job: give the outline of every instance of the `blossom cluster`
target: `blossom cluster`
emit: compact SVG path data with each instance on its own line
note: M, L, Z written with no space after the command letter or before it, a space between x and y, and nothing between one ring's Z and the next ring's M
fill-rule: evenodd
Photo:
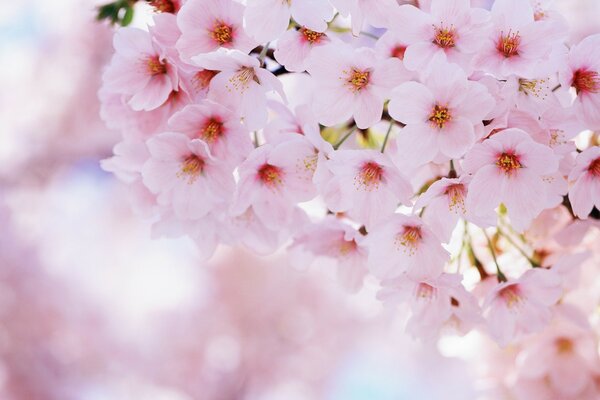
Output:
M136 212L154 220L153 235L192 238L207 259L219 245L244 246L261 255L284 249L305 265L324 257L337 261L339 280L350 290L359 290L367 276L381 285L378 297L387 304L405 304L411 309L407 329L417 337L435 338L449 326L463 334L475 329L488 332L502 347L544 333L561 356L570 355L570 368L587 368L573 393L560 393L564 385L556 384L559 396L585 396L600 376L600 360L578 356L580 335L557 332L557 319L586 332L586 311L567 303L569 293L578 288L577 274L582 265L592 260L588 239L599 226L600 190L600 148L596 132L600 130L600 35L591 35L575 45L567 42L568 27L563 17L545 0L496 0L487 8L485 2L464 0L402 1L388 0L156 0L152 24L146 29L122 27L114 34L114 57L105 72L100 97L104 122L124 135L102 166L129 184ZM540 364L535 378L543 382L566 379ZM554 350L535 344L532 361L539 362Z

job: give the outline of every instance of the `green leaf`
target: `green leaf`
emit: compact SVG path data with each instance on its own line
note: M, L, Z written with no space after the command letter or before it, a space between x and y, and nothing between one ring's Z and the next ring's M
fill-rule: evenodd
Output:
M125 26L129 25L132 21L134 15L134 11L133 7L127 5L125 13L121 21L121 25L124 26Z

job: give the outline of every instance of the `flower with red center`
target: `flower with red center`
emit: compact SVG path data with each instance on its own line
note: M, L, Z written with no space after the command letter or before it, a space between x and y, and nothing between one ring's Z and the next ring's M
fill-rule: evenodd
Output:
M301 72L306 70L306 62L312 53L313 49L325 45L331 41L325 32L317 32L302 26L299 30L293 29L288 30L278 39L274 54L275 59L289 71L294 72Z
M398 58L399 59L403 61L406 50L406 46L403 46L399 45L392 48L390 55L392 57Z
M244 6L235 0L187 0L177 15L177 22L182 34L175 44L183 60L189 62L192 57L222 48L237 49L247 53L258 44L246 35L243 26L243 21Z
M394 23L389 29L396 34L407 50L403 53L405 66L411 71L422 71L434 57L441 57L470 71L470 61L473 56L483 44L483 38L487 35L489 24L489 12L478 8L472 8L469 0L432 0L429 12L411 5L404 5L400 7L394 18Z
M445 263L449 258L449 254L442 246L440 240L421 219L415 216L407 216L400 214L393 214L387 218L380 224L371 229L365 241L369 251L368 267L375 276L381 279L388 279L397 277L405 273L410 277L416 279L434 279L442 273Z
M203 100L198 104L188 105L182 110L174 114L169 120L168 125L170 130L186 134L191 139L200 138L207 144L213 156L234 167L238 164L249 154L253 147L248 131L240 124L239 120L230 109L209 100Z
M552 314L550 309L559 299L562 293L562 284L560 276L552 270L538 268L528 270L518 279L498 284L488 295L483 306L484 316L487 320L489 329L491 334L501 346L505 346L518 336L539 331L550 321Z
M260 43L268 42L281 37L286 31L290 23L290 17L300 26L308 29L314 32L325 32L327 29L327 22L333 18L334 10L328 1L314 0L248 0L245 15L245 25L249 34Z
M422 165L441 156L449 158L460 158L475 143L475 126L482 127L482 121L493 108L494 100L485 87L479 83L468 80L461 68L454 64L450 64L437 56L431 63L429 70L423 73L419 82L411 81L403 84L393 90L388 108L391 117L405 124L399 136L403 144L400 150L403 158L415 165ZM473 106L473 98L477 98L477 106Z
M151 157L144 163L141 173L144 185L157 196L157 201L159 205L171 207L178 219L196 219L204 217L219 205L226 204L233 196L234 183L232 171L212 156L206 144L198 139L191 140L182 133L164 133L153 137L146 142Z
M569 199L571 203L573 211L579 218L585 219L592 210L594 206L600 209L600 146L592 146L577 155L574 166L569 175L569 181L572 185L569 191Z
M406 179L386 156L377 151L371 150L338 150L330 154L330 159L325 163L328 174L323 180L318 182L328 208L334 212L344 212L368 228L392 214L397 207L399 203L407 204L413 191Z
M404 69L400 60L394 58L380 59L372 49L364 48L354 49L345 44L329 44L314 48L307 63L307 70L319 89L319 95L314 97L313 109L320 123L329 126L344 122L353 116L358 128L365 129L375 124L381 119L384 101L388 96L392 88L408 78L408 73Z
M514 75L524 78L535 78L543 69L545 60L549 57L555 43L562 41L566 35L565 26L558 20L535 20L534 11L529 1L513 0L497 0L492 4L491 15L493 26L482 49L476 55L474 59L475 68L492 74L499 78L508 78Z
M467 207L474 217L479 217L483 219L502 203L506 206L512 225L519 231L525 230L536 216L550 203L549 198L552 194L548 185L544 182L544 178L556 172L558 168L558 156L547 146L534 142L532 138L522 130L512 128L501 131L479 144L475 145L466 156L462 167L466 173L474 175L470 184L466 202Z
M136 111L151 111L166 103L171 93L179 87L179 79L177 71L163 54L163 50L152 40L148 32L135 28L124 28L118 30L114 38L114 46L116 51L111 63L104 75L104 86L110 92L126 95L129 106Z
M393 279L382 281L382 288L377 294L377 298L388 304L407 304L410 309L410 316L407 322L406 331L414 337L427 340L435 338L446 325L455 329L459 333L464 334L482 321L476 298L461 285L462 275L445 273L435 278L417 279L407 276L403 276Z
M297 203L311 200L317 194L313 181L314 170L307 160L314 157L314 148L304 137L297 135L275 144L265 144L253 150L243 163L239 167L239 180L235 198L230 210L235 217L241 215L251 208L266 227L277 230L294 223L297 210Z
M589 130L600 130L600 34L595 34L587 37L579 43L571 47L568 56L567 61L559 73L560 83L564 88L573 87L576 95L574 102L574 112Z

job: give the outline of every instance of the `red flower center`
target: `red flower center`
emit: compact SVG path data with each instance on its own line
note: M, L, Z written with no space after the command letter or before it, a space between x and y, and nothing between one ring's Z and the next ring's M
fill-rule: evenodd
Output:
M519 32L514 33L510 30L505 36L504 32L501 32L500 37L497 44L497 49L506 59L519 54L518 51L521 39Z
M283 172L280 168L270 164L266 163L259 168L257 175L259 180L264 184L271 187L276 187L282 183Z
M435 35L433 39L433 43L439 47L445 49L451 48L455 46L456 36L456 31L453 25L446 29L443 25L435 28Z
M382 166L375 162L370 161L364 163L361 168L356 180L359 187L369 190L375 189L376 190L383 178L383 170Z
M597 71L592 71L584 69L579 69L574 72L571 85L576 89L577 94L582 93L596 93L600 92L600 76Z
M465 207L465 192L466 194L465 185L458 183L456 184L451 184L446 188L445 193L448 197L449 203L449 207L451 211L459 211L466 212Z
M513 285L507 286L500 290L498 294L501 299L504 300L508 308L512 308L518 305L522 300L522 296L518 287L518 285L514 284Z
M424 282L420 282L422 283L419 283L416 289L416 296L417 298L426 299L431 299L435 296L436 292L436 289L432 286Z
M591 162L588 168L589 173L590 173L595 177L600 178L600 157L597 158Z
M154 57L149 57L147 60L147 69L151 76L154 76L164 74L168 71L167 70L166 64L160 61L158 56L152 56Z
M209 85L213 77L217 75L220 71L207 70L203 70L196 73L193 78L193 82L198 90L206 89Z
M324 33L316 32L306 28L303 28L299 30L303 36L304 39L311 44L319 43L324 35Z
M184 159L181 164L181 168L177 176L181 178L187 178L190 184L194 182L203 171L205 166L205 160L194 154L191 154Z
M213 117L206 121L199 134L199 137L209 144L213 143L221 137L224 133L224 125L221 121L214 117Z
M407 47L406 46L398 45L391 50L391 57L397 58L403 61Z
M558 337L560 338L556 338L554 343L556 348L557 353L562 354L570 353L573 351L574 345L573 341L569 338L565 337Z
M523 167L519 160L519 157L513 153L506 153L508 152L500 154L495 164L507 174L511 174Z
M221 46L225 44L231 43L233 39L233 31L232 27L228 25L221 21L216 20L212 30L210 34L214 41L215 41Z
M398 247L401 246L408 250L409 254L414 254L419 244L422 239L422 232L420 226L403 226L403 231L396 236L395 242Z
M435 126L437 126L440 130L444 127L447 122L451 120L451 115L448 108L440 105L436 104L433 109L429 117L429 121Z

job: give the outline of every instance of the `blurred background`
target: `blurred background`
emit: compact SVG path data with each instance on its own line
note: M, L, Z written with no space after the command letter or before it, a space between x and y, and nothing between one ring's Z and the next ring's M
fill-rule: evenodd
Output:
M191 240L150 240L149 224L132 214L124 186L99 167L99 160L109 156L119 134L109 131L99 118L98 89L103 68L111 56L112 27L94 21L96 1L79 0L3 0L0 15L0 400L196 400L305 400L496 399L496 389L477 361L487 340L474 332L462 339L448 337L437 343L421 343L404 336L401 313L383 308L374 297L376 286L370 281L360 293L349 296L338 285L327 262L303 273L293 269L283 253L260 259L238 249L221 249L210 262L201 262ZM600 0L556 0L557 5L571 24L573 42L600 29Z

